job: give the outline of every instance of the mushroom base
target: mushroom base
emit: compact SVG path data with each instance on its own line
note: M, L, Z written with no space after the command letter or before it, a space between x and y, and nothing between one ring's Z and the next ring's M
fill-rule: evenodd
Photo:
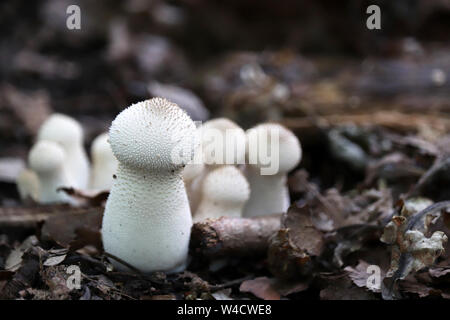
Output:
M181 271L186 267L192 220L185 188L180 172L151 172L127 167L120 164L111 192L106 204L102 228L102 238L105 251L122 260L142 272L148 273L158 271L172 272ZM119 269L125 270L129 268L118 262L112 262Z
M243 215L245 217L251 217L275 214L286 212L289 207L290 203L289 191L288 191L286 174L268 175L260 175L260 172L258 168L247 168L245 173L250 186L250 197L244 208Z

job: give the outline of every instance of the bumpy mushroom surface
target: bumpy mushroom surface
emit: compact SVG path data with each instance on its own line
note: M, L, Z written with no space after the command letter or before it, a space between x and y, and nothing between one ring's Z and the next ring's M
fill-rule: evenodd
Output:
M243 208L250 195L250 191L248 183L246 179L243 175L240 170L233 166L222 166L210 172L206 177L203 183L202 192L202 196L200 204L194 216L194 221L201 221L207 218L218 218L222 216L235 217L241 217Z
M155 98L134 104L121 112L112 123L109 134L111 148L119 163L117 173L105 209L102 228L102 234L105 251L122 260L143 272L163 271L174 272L184 269L187 259L192 219L188 201L181 173L185 165L190 162L198 145L198 141L195 124L182 109L165 99ZM112 259L113 264L119 269L127 269L124 265Z
M95 190L110 190L113 182L113 175L117 172L118 162L113 153L110 145L108 139L108 133L103 133L96 137L93 142L91 148L91 155L92 163L91 178L90 187Z
M249 153L252 146L257 150L256 162L247 164L245 170L245 174L249 183L251 192L250 197L244 209L243 216L247 217L267 215L277 213L286 212L290 204L290 199L287 184L287 173L296 167L301 160L302 155L302 151L300 143L297 137L289 130L282 125L266 123L247 130L247 153ZM278 170L273 174L261 174L264 172L263 168L267 168L273 165L278 160ZM269 156L270 161L266 163L265 159L260 155L269 152ZM270 155L271 149L279 151L272 155ZM247 154L249 163L251 156ZM279 148L274 148L276 142ZM266 147L261 146L266 143Z
M89 180L89 161L83 146L83 130L80 124L74 119L68 116L61 114L53 114L44 122L39 130L37 141L45 140L52 141L60 144L64 150L66 155L66 159L64 165L69 176L70 180L69 186L82 189L87 188Z
M56 191L60 187L64 187L69 185L69 179L64 166L66 159L65 153L62 147L57 143L50 141L38 141L31 149L28 157L29 167L37 174L39 181L39 192L36 200L41 203L71 202L65 193Z

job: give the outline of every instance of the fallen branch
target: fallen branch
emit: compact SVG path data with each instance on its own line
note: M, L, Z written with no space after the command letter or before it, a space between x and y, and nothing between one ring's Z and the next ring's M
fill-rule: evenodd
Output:
M20 207L0 208L0 229L15 228L19 227L26 228L33 228L43 221L44 221L50 216L56 213L63 211L67 211L70 207L66 205L52 205L47 206L43 206L25 207Z
M280 219L281 215L271 215L269 216L250 218L237 218L223 217L213 220L209 219L204 222L197 223L192 227L191 242L191 252L195 254L213 258L228 256L252 256L266 254L268 246L268 238L280 229Z

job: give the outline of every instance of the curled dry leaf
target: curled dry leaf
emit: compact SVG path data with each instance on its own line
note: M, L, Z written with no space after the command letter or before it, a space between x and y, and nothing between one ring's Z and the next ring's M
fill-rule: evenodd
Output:
M314 226L311 216L310 208L308 204L301 205L293 204L282 217L281 228L277 233L272 236L269 242L268 261L270 271L277 277L281 279L285 279L294 278L305 273L310 266L311 257L317 257L322 253L324 242L323 233Z
M45 266L55 266L63 262L65 259L67 255L68 254L61 254L63 255L58 255L50 257L42 264Z
M249 292L253 294L257 297L266 300L279 300L282 298L278 292L274 287L275 279L264 277L259 277L252 280L247 280L243 282L240 287L240 292Z
M441 231L434 232L430 237L426 237L430 224L435 222L440 216L440 211L450 206L450 201L441 202L431 205L428 199L419 198L405 201L400 216L394 216L391 221L386 226L383 234L380 240L385 243L392 245L391 258L391 266L383 282L382 289L383 299L390 299L397 298L396 285L397 281L403 279L411 272L415 272L424 268L432 265L437 258L444 253L444 245L448 239L446 235Z
M83 205L87 207L95 207L104 206L109 195L109 191L99 191L83 190L77 189L70 187L62 187L57 189L60 192L64 192L74 200L79 205Z
M47 240L54 241L62 247L74 249L78 249L86 245L91 245L96 246L98 250L103 251L101 247L101 236L100 231L103 215L103 208L96 207L98 208L84 209L74 209L49 217L45 222L42 228L42 239Z

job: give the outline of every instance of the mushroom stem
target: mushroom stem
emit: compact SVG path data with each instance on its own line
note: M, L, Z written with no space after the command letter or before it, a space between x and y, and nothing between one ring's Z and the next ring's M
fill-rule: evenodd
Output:
M264 176L260 174L260 169L249 166L245 169L246 176L250 186L250 197L245 206L244 212L246 217L251 217L280 212L286 212L290 204L290 198L287 183L287 178L285 173L273 175L268 175ZM264 196L264 201L260 200L262 195Z
M102 238L105 251L144 273L159 271L168 272L178 272L185 268L188 256L188 249L192 219L182 175L183 168L192 160L198 141L194 122L175 104L159 97L134 104L121 112L112 123L109 134L111 148L119 164L116 176L105 209L102 227ZM127 267L113 261L114 265L119 269L127 269Z
M180 171L153 174L147 170L132 169L120 163L106 206L103 224L103 239L105 251L110 253L126 261L131 265L144 272L158 270L164 270L168 272L176 272L184 267L187 255L192 219L190 214L186 214L189 210L189 205ZM148 191L157 185L160 192L154 192L149 196ZM113 265L119 269L123 269L123 265L112 261ZM177 246L173 245L173 234L179 241ZM122 245L125 243L132 243L131 247ZM171 254L167 256L167 250L171 250Z

